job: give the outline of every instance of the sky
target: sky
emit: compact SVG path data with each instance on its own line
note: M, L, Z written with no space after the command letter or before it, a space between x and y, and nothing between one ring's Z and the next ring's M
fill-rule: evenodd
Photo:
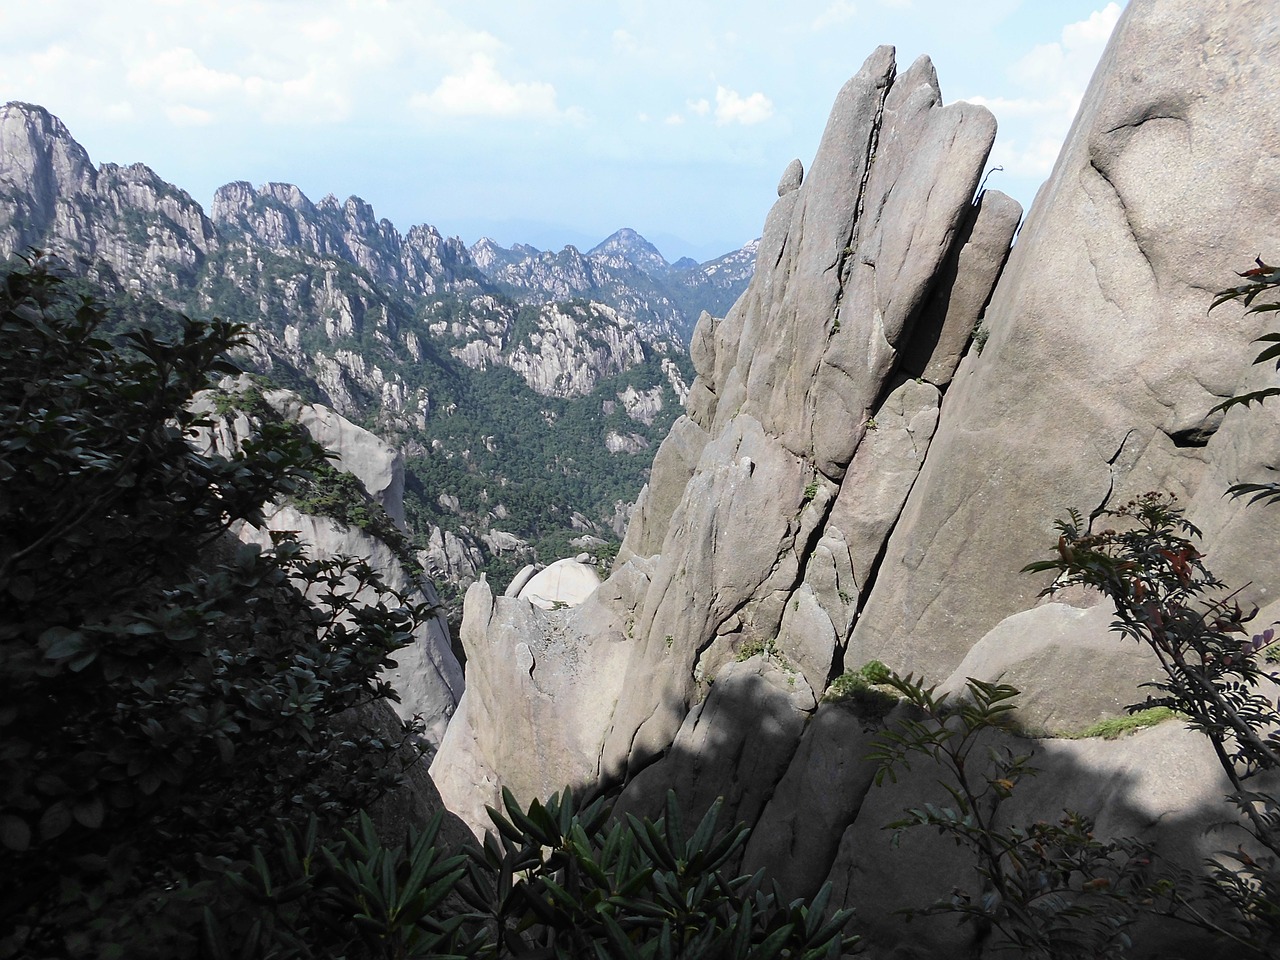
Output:
M782 172L792 158L811 161L837 91L879 43L895 45L900 72L922 53L933 58L945 102L967 100L989 106L1000 124L988 183L1028 206L1052 165L1123 3L1094 0L682 0L539 0L127 0L42 0L37 5L0 0L0 100L40 104L62 119L95 162L145 163L209 210L215 188L232 180L295 182L310 198L360 196L402 231L424 222L473 244L482 235L549 249L572 243L585 250L621 227L631 227L656 244L667 258L709 259L758 237Z

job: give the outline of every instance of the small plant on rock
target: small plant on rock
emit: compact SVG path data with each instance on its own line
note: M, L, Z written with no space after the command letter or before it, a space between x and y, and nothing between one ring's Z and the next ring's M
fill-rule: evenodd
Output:
M830 683L823 697L824 701L842 703L866 720L882 721L899 701L898 695L887 682L892 672L880 661L872 660L856 671L846 671Z
M1134 840L1097 841L1090 818L1068 811L1054 822L1042 820L1023 826L1002 826L999 811L1023 778L1036 773L1030 757L996 741L995 734L1007 728L1016 688L969 679L963 694L953 697L913 677L891 674L883 680L915 710L883 733L871 758L881 763L875 781L896 780L897 771L924 757L945 774L939 782L948 799L907 809L904 817L888 825L897 840L905 829L932 828L974 854L976 887L954 890L950 896L925 907L903 911L909 917L952 913L975 927L975 941L1025 957L1089 959L1120 956L1130 944L1128 929L1135 921L1148 887L1149 848Z

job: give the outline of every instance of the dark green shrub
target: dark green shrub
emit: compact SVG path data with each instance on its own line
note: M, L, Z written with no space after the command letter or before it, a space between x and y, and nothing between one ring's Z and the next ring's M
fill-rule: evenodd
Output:
M895 831L894 840L906 829L931 828L974 855L973 883L932 904L902 911L909 917L952 913L974 927L985 945L1028 958L1089 960L1122 956L1130 944L1128 931L1152 896L1150 847L1132 839L1097 840L1091 819L1067 810L1058 820L1005 826L999 810L1024 777L1035 774L1031 754L1019 754L1007 746L992 746L992 733L1008 729L1016 688L969 679L963 694L954 698L917 679L890 674L885 680L913 710L880 735L873 758L880 763L875 783L896 779L896 772L923 758L940 768L946 799L907 809L904 817L885 827Z
M686 830L674 793L668 793L664 817L655 822L630 816L611 822L607 805L601 799L581 808L569 789L543 804L536 801L525 811L504 791L505 812L489 809L498 833L487 833L482 850L476 857L465 896L497 934L494 954L531 957L694 958L726 960L839 957L857 941L843 934L853 915L848 909L825 916L831 888L825 886L811 903L783 901L778 892L765 890L762 875L740 877L730 869L749 836L745 825L719 830L719 801L690 832Z
M262 503L291 491L321 460L319 450L282 425L266 424L233 459L200 456L185 439L198 420L185 405L214 375L235 371L222 357L241 340L240 326L186 321L175 340L136 331L122 349L97 336L106 309L75 295L40 261L0 280L0 749L0 956L171 956L191 952L200 903L211 903L223 867L276 837L280 825L312 817L328 833L400 780L402 744L413 730L388 738L353 732L340 718L353 708L395 696L378 675L419 621L366 565L349 560L311 561L285 536L268 552L237 544L226 533L235 521L260 522ZM355 603L362 588L382 596L376 604Z

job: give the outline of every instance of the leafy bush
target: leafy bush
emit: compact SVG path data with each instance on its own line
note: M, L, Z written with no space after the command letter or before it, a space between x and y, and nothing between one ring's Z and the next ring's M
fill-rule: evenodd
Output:
M747 828L718 829L719 803L686 835L674 794L668 794L664 818L611 820L609 807L600 799L582 807L569 789L545 802L533 801L526 810L505 790L503 811L488 810L497 829L464 855L443 856L436 843L440 816L399 846L384 846L367 818L334 841L320 838L314 825L287 833L274 869L260 853L231 876L241 908L203 919L205 951L216 960L265 954L301 958L497 957L752 960L835 958L856 944L858 938L844 935L853 912L840 909L827 916L828 886L810 903L782 901L776 891L765 891L761 877L738 876L728 869L746 842Z
M1164 707L1184 715L1189 726L1206 735L1232 787L1230 800L1244 818L1244 828L1266 855L1253 856L1241 847L1208 864L1214 881L1208 902L1198 903L1179 893L1179 914L1261 956L1271 956L1280 939L1280 800L1249 782L1259 773L1280 769L1280 712L1270 694L1266 652L1275 640L1271 629L1251 635L1245 626L1254 613L1244 613L1206 566L1192 539L1201 535L1176 506L1176 497L1152 492L1099 516L1115 520L1121 528L1088 533L1077 513L1058 523L1060 535L1056 557L1028 565L1030 571L1057 571L1059 576L1046 594L1073 584L1084 584L1105 594L1117 607L1113 629L1146 645L1156 656L1164 677L1148 685L1158 692L1130 710Z
M519 956L651 958L702 958L724 960L839 957L857 941L842 934L852 918L852 910L838 910L826 917L831 888L825 886L811 903L783 901L777 890L765 891L762 875L737 876L728 869L745 844L749 832L744 825L719 831L719 800L692 831L687 833L674 793L668 792L664 817L655 822L632 817L610 821L608 808L601 799L581 808L569 790L543 804L535 801L526 812L504 791L505 813L489 808L498 833L487 833L481 855L476 858L465 896L498 933L496 952Z
M950 896L926 907L903 910L907 916L955 913L998 949L1014 951L1021 957L1090 959L1121 956L1130 945L1128 930L1149 897L1151 850L1135 839L1096 840L1091 819L1068 810L1056 823L1041 820L1025 825L1001 826L1000 809L1024 777L1035 774L1030 755L991 745L991 733L1007 728L1016 688L969 679L964 694L954 698L915 678L890 674L885 680L915 711L881 735L872 758L880 763L876 784L896 779L898 769L909 769L913 761L924 757L944 771L947 801L907 809L905 817L888 825L896 843L903 830L925 827L934 829L974 855L976 889L956 889Z
M321 461L319 449L281 425L265 424L233 460L198 455L185 439L198 420L185 405L213 374L235 372L222 356L241 341L242 328L226 323L185 321L174 340L135 331L121 350L97 335L107 311L98 301L76 297L43 260L0 279L0 595L5 613L0 628L0 838L6 856L0 882L0 956L168 956L190 952L200 904L214 904L225 867L276 836L279 826L311 815L329 833L401 779L401 749L412 728L387 738L353 729L350 710L395 696L378 675L416 628L421 612L404 606L366 565L348 560L312 561L286 536L264 553L226 535L235 521L260 522L262 503L289 492ZM354 600L364 588L382 597L370 606Z

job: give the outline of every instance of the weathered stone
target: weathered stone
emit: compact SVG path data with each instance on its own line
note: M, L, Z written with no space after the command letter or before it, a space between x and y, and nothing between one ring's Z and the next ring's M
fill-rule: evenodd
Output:
M655 456L648 484L642 490L618 554L616 566L620 566L636 556L648 557L659 552L672 516L698 463L708 439L706 432L689 418L681 416L674 424Z
M1127 715L1125 707L1145 699L1140 686L1160 676L1160 665L1147 647L1110 630L1116 615L1113 605L1103 602L1084 610L1061 603L1048 603L1004 619L978 642L939 688L945 691L962 691L967 678L1012 685L1022 692L1012 719L1026 732L1037 735L1077 734L1100 720Z
M828 531L838 531L846 542L857 592L865 590L888 536L896 523L926 456L938 421L939 394L934 385L907 380L891 392L869 421L867 430L841 483L840 490L827 525Z
M933 290L913 330L908 351L902 362L904 376L922 379L942 387L950 382L989 300L1001 271L1008 257L1012 240L1022 217L1022 205L999 191L985 190L962 225L950 255L938 271Z
M717 363L723 351L744 394L746 409L793 452L806 455L812 447L808 421L812 417L814 374L824 354L842 294L841 267L859 215L864 182L883 107L895 71L892 48L880 47L839 93L814 160L801 188L780 198L767 222L751 287L722 327L738 321L736 349L722 351L723 343L717 347ZM738 405L721 402L717 412L717 428L738 411ZM717 371L716 384L732 386L728 378Z
M796 158L789 163L781 177L777 189L777 193L780 197L799 189L804 179L804 167L800 159Z
M719 796L724 798L723 823L754 822L786 767L803 730L806 715L815 708L814 694L804 679L759 655L741 663L730 663L715 678L710 695L687 715L667 755L641 772L622 793L614 812L658 817L668 788L676 792L683 814L695 823Z
M340 523L327 517L304 514L288 501L264 505L264 527L258 528L239 522L233 531L241 540L271 547L273 531L293 531L313 558L351 557L366 561L379 575L385 585L411 602L435 608L435 614L418 628L410 645L395 652L396 665L383 673L400 697L393 707L403 718L422 717L427 745L433 751L441 741L463 690L463 671L452 651L448 622L433 584L427 579L409 575L401 559L389 545L356 526ZM360 470L378 490L389 516L403 518L403 477L399 454L381 440L323 407L303 404L295 393L274 390L267 399L282 416L305 420L315 440L337 455L337 465L366 482L355 470ZM217 415L211 391L195 397L191 407L210 422L193 433L191 443L203 452L232 458L254 429L245 412ZM221 390L244 393L252 382L243 376L236 380L226 379L219 385ZM368 588L357 596L366 603L381 600Z
M606 746L603 769L616 777L631 764L637 768L668 747L682 722L693 688L692 668L697 655L716 634L717 627L753 597L765 597L777 590L790 590L800 578L795 544L803 527L816 525L816 519L803 520L808 476L803 462L765 434L759 423L747 416L738 416L721 435L704 446L701 459L674 512L636 627L641 644L628 669L639 674L626 683ZM666 678L659 686L651 683L654 676Z
M481 551L469 537L464 538L452 532L433 525L430 529L427 549L418 552L417 559L430 576L452 583L470 585L484 561Z
M1164 857L1183 866L1198 869L1204 857L1237 840L1212 829L1226 813L1222 798L1230 788L1206 739L1174 720L1119 740L1041 741L994 739L988 745L1025 753L1034 748L1033 764L1041 773L1021 779L999 811L997 826L1028 825L1069 809L1096 819L1096 838L1135 836L1154 841ZM979 895L973 854L930 829L908 830L896 838L883 826L902 817L905 808L950 801L937 779L947 775L923 760L866 795L854 823L845 831L830 876L834 902L857 903L869 948L909 960L967 955L973 935L973 925L959 925L954 915L916 918L910 925L896 911L905 907L925 907L958 889ZM1135 936L1143 956L1214 956L1211 945L1192 937L1189 925L1157 921ZM971 756L985 756L984 743Z
M813 410L812 445L819 470L838 477L862 438L861 428L874 412L903 351L907 350L916 318L965 217L995 134L995 120L987 110L963 102L942 106L936 76L927 58L921 58L894 83L884 104L875 154L860 201L860 211L849 254L840 262L841 290L837 325L812 384Z
M440 744L463 691L463 671L451 649L448 622L431 581L412 579L387 545L356 527L344 525L328 518L303 514L291 505L277 505L266 510L266 526L260 530L243 525L236 533L243 540L270 546L270 531L293 531L308 549L308 555L315 558L350 557L366 560L389 588L406 596L410 601L438 608L436 614L415 632L413 642L393 655L396 665L382 673L396 690L400 700L391 706L405 719L420 716L424 723L424 735L432 750ZM370 590L356 596L369 603L378 600Z
M551 610L566 606L573 607L581 604L599 587L600 579L594 566L571 558L565 558L554 562L535 574L520 588L518 596L545 610Z
M792 759L755 826L744 854L743 871L750 874L765 867L771 880L777 880L787 898L812 897L826 879L837 854L844 831L854 821L877 768L867 761L877 729L843 703L822 703L807 726Z
M801 672L812 689L820 691L826 687L837 643L844 638L838 636L830 615L826 612L810 584L802 584L792 595L786 606L778 632L777 647L783 656Z
M859 593L852 564L850 546L839 529L828 522L809 559L804 576L804 583L811 588L821 608L830 619L835 630L838 646L843 646L849 635L857 608Z
M371 497L403 528L404 522L403 500L404 486L404 465L401 453L378 437L322 405L303 403L298 395L287 389L267 392L264 399L283 416L298 423L318 443L335 456L332 465L357 477Z
M484 804L500 804L500 786L509 787L524 804L570 785L581 789L598 779L601 746L633 652L632 631L637 603L649 581L642 563L626 565L576 608L546 611L521 598L495 597L483 579L469 587L464 602L461 642L466 653L466 690L459 707L459 721L451 725L432 766L432 774L447 805L478 833L487 825Z
M1062 154L1027 219L983 321L991 333L981 356L968 356L951 386L931 452L887 549L877 582L850 643L858 658L879 657L898 669L949 673L974 643L1003 617L1030 606L1046 579L1018 573L1057 539L1051 522L1073 504L1085 513L1153 489L1169 489L1186 499L1201 488L1205 449L1188 444L1219 426L1209 408L1244 384L1241 345L1270 327L1270 321L1229 304L1205 315L1213 295L1256 250L1280 248L1280 165L1266 160L1280 136L1280 117L1266 106L1280 97L1280 74L1272 68L1280 48L1275 22L1249 3L1133 0L1115 30Z

